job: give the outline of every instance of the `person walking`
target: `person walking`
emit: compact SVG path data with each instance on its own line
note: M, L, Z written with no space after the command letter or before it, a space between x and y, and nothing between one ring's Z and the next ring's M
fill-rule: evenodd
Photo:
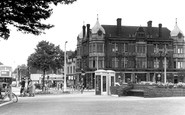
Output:
M80 85L80 90L81 94L83 94L84 88L84 86L82 82Z
M28 86L29 95L30 97L34 97L35 95L35 86L32 80L30 79Z
M25 86L25 80L26 79L22 78L20 83L21 87L20 92L20 96L24 96Z

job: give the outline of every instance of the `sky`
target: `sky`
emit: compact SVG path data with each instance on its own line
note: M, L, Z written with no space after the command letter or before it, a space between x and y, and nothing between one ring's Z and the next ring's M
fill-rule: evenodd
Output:
M185 9L184 0L78 0L72 4L68 5L63 5L61 4L57 6L53 7L54 8L52 16L48 19L42 22L52 24L56 27L45 31L45 34L37 36L29 34L24 34L20 32L16 31L16 29L12 27L10 38L7 40L0 39L0 60L4 65L8 65L14 68L18 66L18 65L27 64L27 60L29 55L35 52L36 45L41 41L45 40L60 46L61 49L64 50L65 41L69 41L66 46L66 50L70 50L75 51L77 43L77 38L78 34L82 31L83 24L90 24L91 28L95 25L97 18L98 13L98 18L101 25L116 25L116 18L122 18L122 26L147 26L147 23L150 19L152 22L152 26L157 27L160 22L163 27L167 27L169 30L173 30L175 23L177 17L177 23L182 32L185 33L185 17L184 13Z

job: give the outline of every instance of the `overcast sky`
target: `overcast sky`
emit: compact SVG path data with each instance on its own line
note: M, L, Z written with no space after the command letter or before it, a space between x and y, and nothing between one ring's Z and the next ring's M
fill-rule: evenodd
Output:
M77 36L82 30L83 21L84 22L91 25L91 29L95 25L97 18L98 13L100 24L105 25L116 25L116 18L122 18L122 25L133 26L147 26L147 21L152 20L152 26L158 27L158 24L161 23L163 27L167 27L170 31L174 28L175 24L175 19L177 18L178 25L181 30L185 33L185 12L184 14L185 9L184 0L78 0L70 5L59 5L56 7L54 7L53 14L50 18L45 21L46 22L55 25L55 27L49 30L45 31L47 33L42 35L36 36L28 34L23 34L13 29L12 30L11 36L8 40L4 40L0 39L0 61L5 65L9 65L15 67L22 64L27 64L27 59L30 54L34 52L34 48L35 48L39 41L46 40L56 45L60 45L61 49L64 50L64 45L65 41L68 41L67 46L67 50L75 50L77 43Z

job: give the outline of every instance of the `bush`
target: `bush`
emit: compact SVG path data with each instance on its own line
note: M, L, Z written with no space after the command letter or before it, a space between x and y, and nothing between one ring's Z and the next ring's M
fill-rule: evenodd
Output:
M38 83L36 83L35 86L36 89L42 89L42 85Z

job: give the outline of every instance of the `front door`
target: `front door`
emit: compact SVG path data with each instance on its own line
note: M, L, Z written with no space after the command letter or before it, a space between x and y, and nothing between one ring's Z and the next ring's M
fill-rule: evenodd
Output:
M106 76L102 76L102 94L107 94L107 81Z

